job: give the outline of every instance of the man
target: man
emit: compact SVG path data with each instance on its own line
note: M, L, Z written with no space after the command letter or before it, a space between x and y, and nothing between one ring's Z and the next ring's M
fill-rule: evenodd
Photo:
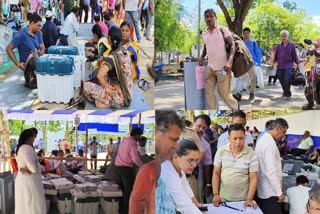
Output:
M143 164L140 158L138 152L138 147L137 143L142 136L143 132L140 128L135 128L131 130L130 136L123 139L118 149L117 155L115 160L115 164L118 173L121 179L121 185L123 192L123 199L120 212L121 214L128 213L129 207L129 201L130 197L133 187L135 179L133 164L134 162L140 168Z
M308 155L313 148L314 147L314 143L312 137L311 139L310 133L309 131L305 131L303 135L299 141L299 144L297 148L290 149L292 150L289 152L295 156L299 156L304 154Z
M211 174L210 169L211 171L212 160L211 147L207 140L204 137L204 133L207 128L211 125L211 121L210 116L202 114L204 115L199 115L194 118L193 126L192 129L196 132L200 139L203 147L205 150L205 157L198 165L197 186L198 188L193 189L190 183L190 185L194 192L195 197L196 197L201 204L204 200L203 196L205 192L205 196L206 195L210 193L212 187L211 182ZM196 192L194 191L199 190ZM188 179L190 182L189 178Z
M233 113L232 114L232 125L237 124L241 124L244 128L246 124L246 114L242 111L240 110ZM217 149L219 149L221 147L230 143L229 138L229 132L227 131L220 135L220 136L218 139ZM245 143L248 145L253 145L253 138L251 134L246 132L245 135Z
M80 8L79 13L80 18L80 22L82 22L82 18L83 10L85 14L84 17L84 23L87 23L88 21L88 16L89 8L90 0L80 0L80 6L79 4Z
M178 147L178 142L183 125L177 114L173 111L162 110L164 111L156 111L155 139L156 145L156 160L145 165L139 170L130 199L130 205L129 214L135 214L148 213L152 214L159 213L172 213L170 209L170 205L175 206L173 200L167 192L163 183L160 179L159 182L159 186L157 180L159 177L161 168L160 165L163 160L170 160L175 151ZM160 201L158 197L162 196ZM156 190L158 194L154 194ZM157 196L157 202L155 199ZM156 211L154 210L156 205Z
M64 153L63 150L59 150L58 154L58 158L55 160L54 161L54 168L58 174L59 172L60 174L60 176L71 177L73 176L73 173L67 169L66 165L63 161L62 158L64 157ZM58 169L58 173L57 171Z
M119 137L118 136L117 141L115 144L118 149L119 146L121 141L121 137Z
M251 39L250 36L251 31L250 28L244 28L243 31L244 42L249 50L251 54L255 64L248 72L248 74L250 78L251 85L250 90L249 99L252 100L254 99L254 96L256 88L256 83L257 85L256 78L256 70L260 68L257 67L261 67L261 57L259 48L256 41ZM241 78L243 77L241 77L237 79L239 81L243 80Z
M39 14L39 11L41 7L41 0L31 0L30 11L31 13L35 13Z
M268 53L261 47L261 41L257 40L256 43L257 41L257 45L260 51L260 53L261 61L264 62L263 56L268 57L270 57Z
M89 144L91 152L90 156L91 155L90 159L91 157L90 165L91 163L91 169L93 169L93 160L91 159L97 159L97 150L101 145L96 141L96 137L94 135L93 140L90 144ZM97 162L98 161L94 160L94 170L98 169L97 168Z
M46 21L42 28L43 38L44 44L46 49L47 49L51 46L56 44L58 37L58 33L56 25L52 22L52 18L54 15L52 11L48 10L45 15Z
M293 69L293 62L295 62L298 66L299 64L299 58L297 54L295 49L295 45L291 42L288 41L289 33L287 30L284 30L280 32L281 40L283 41L277 45L274 60L273 62L278 64L277 65L277 76L280 82L283 91L283 95L282 96L286 100L290 100L291 96L291 91L290 89L291 85L291 81ZM274 64L272 65L274 68Z
M244 207L250 206L257 209L257 203L253 200L256 192L258 181L258 164L257 157L252 148L248 147L245 143L245 130L243 126L239 124L235 124L230 126L228 131L230 144L224 145L223 147L219 148L216 154L214 162L214 168L212 180L213 186L213 204L218 207L222 201L244 201Z
M99 7L98 3L99 5L98 1L100 2L100 0L94 0L90 0L91 14L91 23L93 23L94 17L96 15L100 16L100 11L101 13L100 9L100 5Z
M77 32L79 29L80 18L78 14L79 13L79 9L78 7L74 7L72 10L72 11L66 18L64 22L60 31L59 41L59 45L64 46L68 46L68 40L67 40L70 35Z
M231 93L231 73L233 60L235 53L235 44L229 30L225 27L216 27L216 19L217 19L215 11L212 9L207 9L204 14L206 23L208 27L202 34L204 41L204 48L199 62L200 66L204 64L204 59L208 54L208 67L206 73L206 85L205 89L206 93L206 109L211 110L217 109L216 96L216 87L220 96L228 105L232 110L238 110L238 103L233 97ZM225 47L225 42L231 46L229 59L227 56L227 52ZM224 37L221 31L221 29L224 33Z
M70 151L70 149L66 149L65 152L65 158L73 158L73 156ZM68 168L70 168L72 164L72 160L67 160L65 161Z
M265 125L265 129L260 133L257 139L257 143L261 137L267 132L269 131L269 126L275 121L273 120L268 120Z
M151 28L154 24L154 4L153 0L149 0L147 11L148 13L148 21L149 19L145 34L147 40L152 41L151 36L150 38L151 34Z
M30 0L22 0L23 6L22 8L23 22L27 22L28 21L27 17L28 11L29 13Z
M282 209L281 204L285 198L284 194L282 191L282 177L281 160L279 151L276 142L280 140L285 134L288 128L288 124L287 121L281 118L276 118L269 128L269 131L262 136L257 143L255 150L258 158L259 166L259 180L257 194L259 198L260 202L260 207L264 214L282 214Z
M287 191L287 194L285 198L285 202L284 206L286 211L289 211L290 214L303 214L305 211L305 207L308 202L309 196L309 192L311 188L308 187L308 185L309 181L307 177L303 175L301 175L296 178L296 184L297 186L289 188ZM290 212L289 210L290 207Z
M95 15L94 18L95 24L99 25L103 34L107 37L108 37L108 28L106 24L100 20L100 16L99 15Z
M142 1L143 0L124 0L123 2L122 0L123 6L124 9L125 7L125 11L126 21L127 21L132 25L131 23L133 23L135 29L136 37L139 44L141 42L141 38L139 26L138 9L140 8Z
M110 137L109 142L110 142L108 146L107 144L107 152L108 156L107 154L107 159L111 159L112 158L114 154L116 149L116 145L113 143L113 139L111 138Z
M105 13L104 16L104 21L108 28L110 31L110 29L112 26L116 26L116 24L113 19L114 19L114 17L113 13L107 12L109 13Z
M43 40L40 31L42 23L42 20L40 16L36 14L32 14L31 16L30 14L30 23L27 27L23 28L15 34L12 40L9 44L6 49L6 51L8 55L15 65L23 71L25 71L27 59L34 50L39 51L39 55L43 55L45 52L45 48ZM19 58L20 58L20 62L17 60L13 52L14 48L18 48ZM27 83L26 81L26 86L28 87Z

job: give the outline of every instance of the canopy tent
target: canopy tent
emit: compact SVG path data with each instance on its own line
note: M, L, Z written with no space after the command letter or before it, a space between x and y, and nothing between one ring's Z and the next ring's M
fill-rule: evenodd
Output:
M154 123L155 113L153 110L144 111L142 110L116 110L118 111L110 110L56 110L52 111L46 110L7 110L7 119L29 121L73 121L76 117L80 118L81 123L109 123L113 124L130 123ZM141 113L141 121L139 116Z

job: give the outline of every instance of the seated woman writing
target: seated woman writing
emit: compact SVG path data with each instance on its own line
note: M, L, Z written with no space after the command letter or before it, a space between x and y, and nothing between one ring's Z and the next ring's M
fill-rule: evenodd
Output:
M87 47L85 48L86 52L86 57L91 60L94 61L98 59L102 56L106 56L110 53L111 49L110 45L108 44L108 40L106 36L103 34L101 29L99 25L97 24L95 24L92 29L92 32L94 36L94 40L97 41L97 45L94 47Z
M95 102L96 108L111 108L109 107L118 108L130 105L132 99L133 89L133 83L131 69L131 61L130 56L126 50L120 46L122 38L121 30L116 27L112 27L109 32L108 43L111 47L111 51L108 57L104 57L103 60L97 60L100 68L94 79L88 82L84 82L82 87L84 96L90 101Z
M171 195L177 207L177 211L184 213L200 214L202 213L198 208L201 204L197 201L186 177L186 173L191 174L197 165L200 160L200 153L198 148L196 144L189 140L184 140L179 141L179 147L176 152L173 156L171 160L164 161L161 165L161 172L160 179L165 183L167 192Z

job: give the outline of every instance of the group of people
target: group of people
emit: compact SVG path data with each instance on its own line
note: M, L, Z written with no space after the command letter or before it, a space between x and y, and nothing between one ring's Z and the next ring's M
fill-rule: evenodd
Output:
M281 40L278 44L274 44L272 49L268 54L264 49L260 47L260 41L256 41L250 38L251 29L247 27L243 29L243 33L242 38L245 45L252 57L253 65L245 74L235 79L231 73L233 69L232 67L236 51L236 46L232 34L228 28L218 26L216 12L212 9L207 9L204 13L204 17L208 28L201 33L204 41L204 46L203 51L199 60L199 65L204 65L205 58L208 57L208 62L205 81L206 105L206 109L219 109L216 99L216 88L219 95L233 111L239 109L238 103L241 99L241 91L250 89L249 100L254 100L256 88L259 88L256 82L263 81L263 75L261 69L263 59L270 67L268 85L275 84L278 78L283 92L281 97L285 100L290 100L292 95L291 90L291 83L293 75L298 68L304 76L306 71L305 66L311 67L306 52L303 48L302 44L295 45L294 43L289 41L289 32L283 29L280 33ZM230 47L226 49L226 44ZM234 82L232 90L232 80Z
M155 181L157 185L156 192L156 213L203 213L198 208L207 203L212 203L216 206L225 206L229 207L228 202L243 201L244 208L248 206L255 208L259 207L265 214L277 213L281 214L290 210L290 213L304 213L307 208L309 213L316 213L320 206L320 202L315 201L312 194L317 191L318 186L311 192L309 197L308 179L304 176L297 177L297 187L289 188L287 192L282 188L282 166L280 152L277 142L283 139L289 126L285 119L279 118L268 122L267 129L260 133L257 129L251 132L246 126L246 114L241 111L233 112L228 118L228 125L226 129L222 129L220 125L211 124L210 116L204 114L196 116L192 122L185 120L185 115L179 112L160 110L156 112L156 147L158 156ZM303 194L297 195L299 190L303 190ZM302 144L309 144L303 142L307 137L302 138Z

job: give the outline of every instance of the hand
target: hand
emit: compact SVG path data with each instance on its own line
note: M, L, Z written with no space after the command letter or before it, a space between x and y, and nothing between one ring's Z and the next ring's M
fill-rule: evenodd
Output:
M214 206L219 207L219 206L222 201L221 197L219 196L221 195L214 195L213 202Z
M279 197L278 195L278 200L279 198L278 203L282 203L284 201L285 197L286 196L282 193Z
M16 66L19 68L24 71L25 69L25 63L23 62L21 63L20 63Z
M26 166L24 171L22 171L23 176L24 175L31 175L32 173Z
M205 197L209 196L212 192L212 186L205 186L204 189L204 193Z
M227 63L225 67L225 71L229 73L230 73L232 69L232 65L231 65Z
M255 209L257 208L257 205L255 201L251 200L247 200L244 202L244 206L245 208L249 206Z
M199 65L202 66L204 62L204 58L202 57L200 57L199 61Z

